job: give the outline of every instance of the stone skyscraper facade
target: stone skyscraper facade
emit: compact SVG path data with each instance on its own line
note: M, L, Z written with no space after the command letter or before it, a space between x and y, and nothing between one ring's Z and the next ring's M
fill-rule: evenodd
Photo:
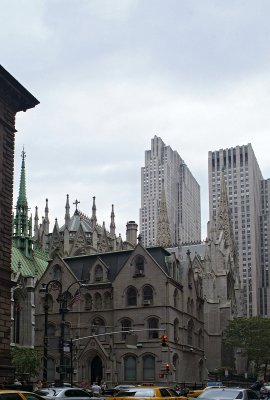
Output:
M164 143L160 137L155 136L151 141L151 149L145 151L145 165L141 170L141 197L140 220L140 229L144 245L153 245L157 244L157 231L161 199L162 187L164 189L168 218L170 229L171 245L178 245L179 243L198 242L201 240L201 221L200 198L200 187L185 163L178 153Z
M269 226L268 200L269 186L263 177L251 144L209 152L208 159L209 183L209 215L211 227L216 225L217 207L220 196L222 172L226 181L229 204L231 211L234 235L238 246L240 278L243 284L244 300L244 314L248 316L263 315L270 315L267 305L269 272L268 269L268 241L267 241Z

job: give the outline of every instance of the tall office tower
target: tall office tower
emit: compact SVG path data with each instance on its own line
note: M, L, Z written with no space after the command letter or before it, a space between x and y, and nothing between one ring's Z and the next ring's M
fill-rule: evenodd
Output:
M270 243L268 239L270 236L270 215L269 211L270 203L269 205L270 195L270 179L261 181L261 195L262 213L260 219L260 225L261 229L260 233L261 241L261 278L260 301L260 314L264 316L270 317L270 296L269 273L270 247Z
M252 148L251 144L242 146L238 146L224 150L210 151L208 157L209 187L209 217L211 226L215 226L217 209L219 203L220 191L220 181L223 171L227 187L229 203L231 210L234 234L238 246L239 258L239 270L244 292L244 302L243 307L245 316L254 316L260 314L262 310L260 302L260 290L262 274L261 267L261 258L262 254L261 243L261 239L262 201L262 192L267 192L259 166Z
M201 239L201 220L200 197L200 187L179 154L164 143L161 138L155 136L151 141L151 150L145 150L145 165L141 170L141 197L140 220L140 229L144 245L157 245L157 231L162 191L164 188L167 212L170 227L171 245L177 245L180 243L199 242Z

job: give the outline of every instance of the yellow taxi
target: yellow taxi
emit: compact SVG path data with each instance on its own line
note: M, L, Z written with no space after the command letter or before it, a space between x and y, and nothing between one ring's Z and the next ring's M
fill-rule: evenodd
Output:
M37 394L31 392L16 390L5 389L1 389L0 392L0 400L43 400L45 399Z
M132 397L145 400L160 399L181 400L187 400L187 398L183 396L178 395L178 393L173 389L169 387L165 386L149 386L144 385L138 386L121 390L116 394L114 396L105 398L105 400L127 400L127 398Z

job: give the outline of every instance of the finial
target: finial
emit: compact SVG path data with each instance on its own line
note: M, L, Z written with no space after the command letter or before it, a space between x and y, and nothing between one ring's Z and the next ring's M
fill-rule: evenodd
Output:
M80 200L79 202L76 198L75 202L72 203L75 204L76 209L75 210L75 214L77 215L78 214L78 210L77 207L80 202Z
M24 147L23 145L23 149L21 155L21 156L23 160L24 161L26 157L26 153L25 152Z

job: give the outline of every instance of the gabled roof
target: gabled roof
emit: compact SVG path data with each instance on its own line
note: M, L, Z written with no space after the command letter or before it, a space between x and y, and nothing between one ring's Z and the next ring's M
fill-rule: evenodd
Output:
M120 251L117 251L105 253L100 253L96 254L71 257L63 258L65 262L70 268L77 278L79 280L87 280L89 275L88 270L99 260L109 267L109 271L108 278L112 282L116 276L125 264L130 256L134 250L124 250ZM161 247L152 247L150 248L144 248L163 270L168 274L168 270L165 257L171 255L168 251Z
M127 250L123 251L105 253L101 253L90 255L81 256L64 258L65 263L69 266L72 271L76 276L78 280L84 280L88 279L89 274L88 273L89 270L96 262L99 259L105 264L109 267L109 273L108 277L112 282L115 277L121 269L129 257L133 250Z

